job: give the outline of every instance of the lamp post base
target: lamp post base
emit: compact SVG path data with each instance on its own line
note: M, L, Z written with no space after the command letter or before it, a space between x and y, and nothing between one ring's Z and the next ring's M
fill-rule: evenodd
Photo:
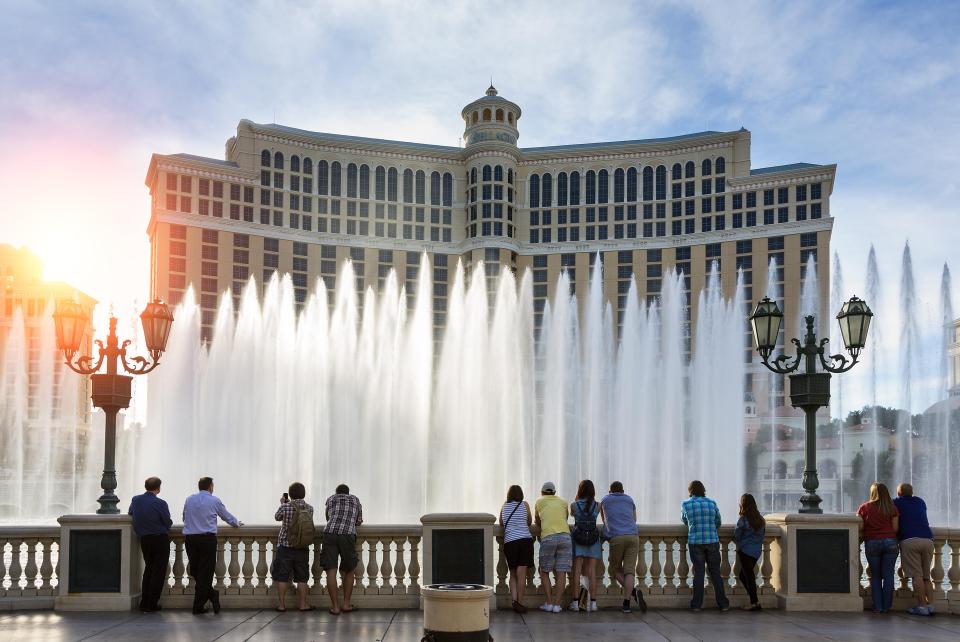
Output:
M808 492L800 497L801 508L799 509L799 513L806 514L821 514L824 512L820 507L822 500L815 492Z
M111 492L102 494L97 500L100 506L96 511L96 514L103 515L113 515L120 514L120 511L118 507L119 499L116 495Z

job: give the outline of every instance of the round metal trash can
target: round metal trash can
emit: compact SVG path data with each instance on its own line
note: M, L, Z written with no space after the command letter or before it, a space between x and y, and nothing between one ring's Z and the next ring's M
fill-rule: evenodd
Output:
M488 642L493 640L489 633L489 605L494 587L477 584L454 584L433 584L425 586L420 590L423 598L424 622L424 631L423 642Z

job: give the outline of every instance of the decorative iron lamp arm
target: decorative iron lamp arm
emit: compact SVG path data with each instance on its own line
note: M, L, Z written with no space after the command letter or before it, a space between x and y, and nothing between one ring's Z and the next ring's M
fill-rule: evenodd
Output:
M131 357L128 362L126 352L126 348L132 342L126 339L121 346L120 355L120 359L124 370L133 375L139 375L149 373L159 365L161 353L160 351L151 351L151 362L144 357L138 356Z
M96 373L101 367L104 361L106 349L100 340L94 340L98 347L99 354L96 363L92 364L94 356L78 356L67 349L63 349L66 365L75 372L82 375L88 375Z
M790 341L797 347L797 354L791 357L784 353L776 357L771 363L769 360L769 353L765 356L761 354L763 365L773 372L779 374L788 374L797 370L802 362L803 356L803 349L801 343L795 338Z
M828 337L821 340L818 350L818 354L821 365L825 371L833 373L841 373L849 371L858 362L859 354L859 350L851 351L851 360L841 354L827 355L828 351L824 349L829 341Z

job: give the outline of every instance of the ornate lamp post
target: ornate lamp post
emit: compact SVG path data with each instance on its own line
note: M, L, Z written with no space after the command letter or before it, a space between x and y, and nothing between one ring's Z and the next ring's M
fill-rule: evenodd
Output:
M803 344L796 338L790 339L798 350L794 358L782 353L771 362L769 358L774 351L783 316L775 302L764 296L750 318L755 346L767 368L777 374L793 373L804 363L804 373L790 375L791 404L805 412L805 465L802 484L805 492L801 497L800 513L822 513L821 499L816 492L819 486L816 461L816 411L829 404L831 374L849 371L858 361L859 356L866 343L867 333L873 314L865 302L854 296L842 306L837 316L845 346L851 357L850 361L841 354L828 355L825 348L830 339L824 338L818 342L814 330L814 316L805 316L806 332ZM816 372L818 359L824 372Z
M111 316L106 346L98 339L99 356L94 364L94 357L77 355L85 330L90 318L85 309L74 301L65 300L58 302L54 315L58 346L63 352L66 364L78 374L91 375L93 404L105 412L105 445L104 468L101 483L103 494L98 500L100 506L96 514L118 514L118 498L114 492L117 486L115 466L116 418L118 411L128 407L131 396L132 376L118 374L118 359L125 371L131 375L147 374L156 367L166 346L173 320L173 316L168 306L159 300L149 303L140 316L150 360L140 356L128 358L126 352L129 340L119 344L116 329L117 318ZM107 367L105 375L98 372L105 361Z

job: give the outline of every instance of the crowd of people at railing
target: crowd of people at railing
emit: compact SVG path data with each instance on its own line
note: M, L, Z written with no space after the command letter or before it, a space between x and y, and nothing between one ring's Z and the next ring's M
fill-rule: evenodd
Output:
M638 533L635 502L618 480L611 483L607 494L598 501L593 481L581 480L572 503L559 497L555 483L545 482L532 509L519 485L511 485L499 513L513 611L527 613L524 596L528 568L538 567L545 599L539 610L552 613L563 612L567 587L573 587L569 611L597 611L597 565L606 542L609 573L622 588L621 611L631 613L633 602L644 613L648 608L635 574L639 555L643 553ZM287 593L295 583L299 611L308 611L309 549L319 535L319 566L325 573L331 615L354 611L351 596L357 564L356 535L363 518L361 501L342 483L325 502L325 524L319 534L314 523L314 508L305 501L306 488L295 481L282 496L274 518L280 523L270 573L278 598L277 612L285 612ZM907 483L899 484L895 500L882 482L872 484L869 499L859 507L866 559L869 567L873 613L888 613L893 606L895 560L900 556L903 573L911 580L917 604L907 612L925 617L934 614L934 589L930 574L934 545L925 504ZM217 614L221 608L218 590L213 587L218 519L234 527L243 526L214 494L213 478L201 477L197 493L186 498L183 510L183 532L190 573L195 583L193 614L208 613L207 602ZM723 613L731 609L721 574L720 511L700 480L688 484L688 498L680 504L680 517L687 530L687 551L694 571L690 610L701 611L704 600L705 577L708 573L717 606ZM166 502L160 498L161 480L152 476L145 481L145 492L133 498L129 510L144 560L140 611L153 612L161 610L160 600L166 580L172 520ZM738 577L750 600L741 609L754 612L761 609L755 573L767 527L752 494L742 494L734 537L739 568ZM534 561L534 540L539 542L538 561Z

